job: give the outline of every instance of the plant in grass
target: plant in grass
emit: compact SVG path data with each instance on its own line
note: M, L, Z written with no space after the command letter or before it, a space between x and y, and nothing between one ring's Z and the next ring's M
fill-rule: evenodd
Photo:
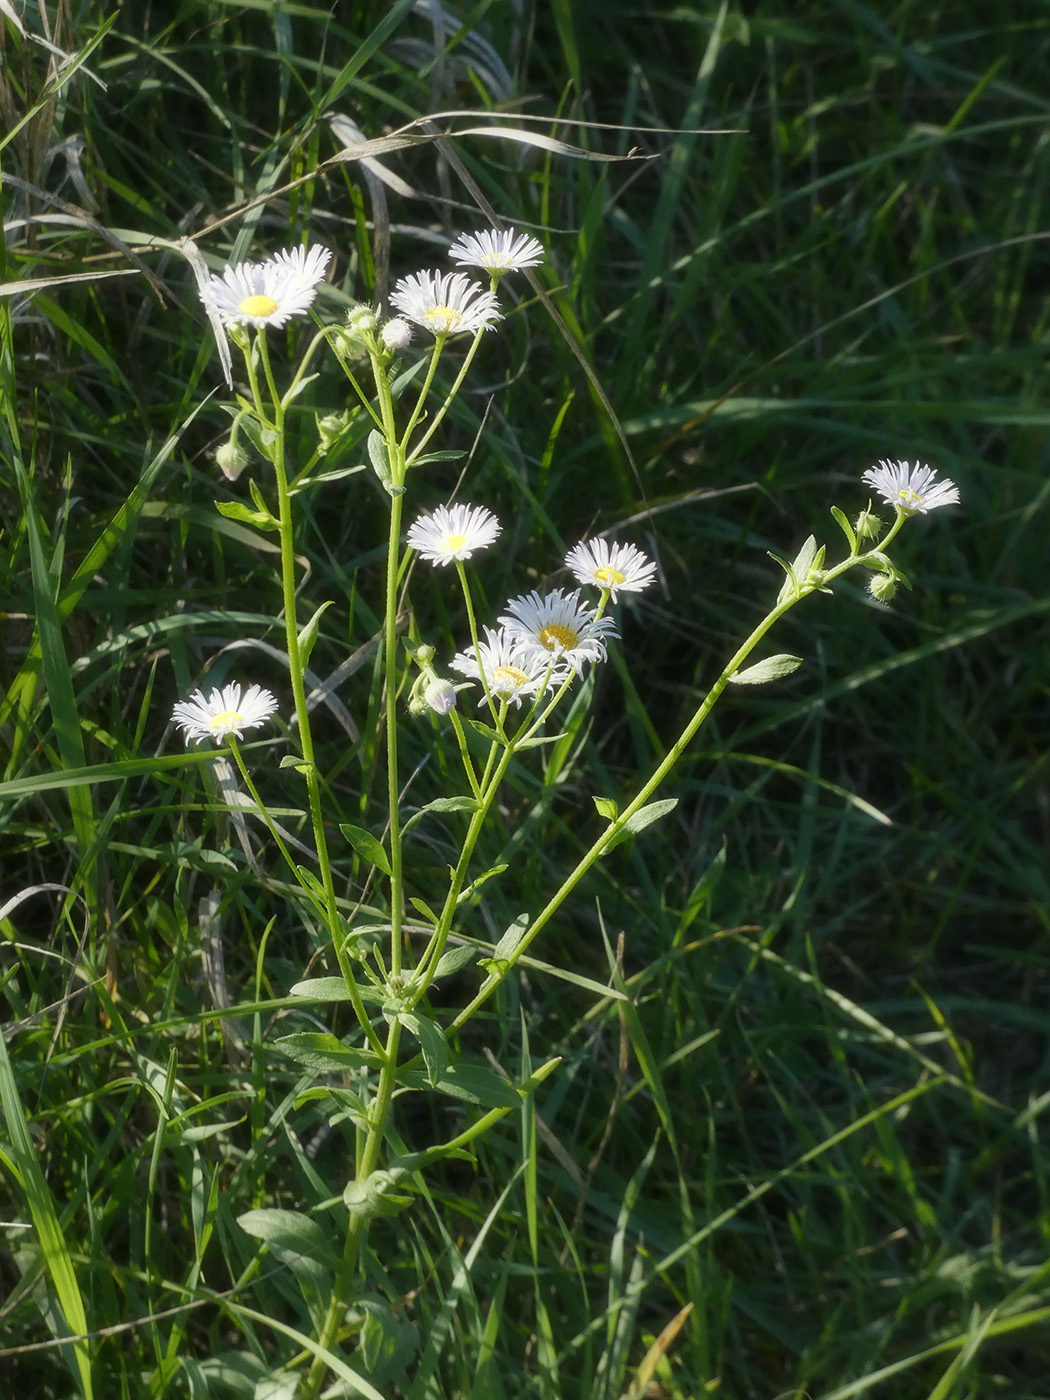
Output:
M342 1243L318 1305L311 1280L315 1334L301 1395L314 1400L330 1367L368 1394L370 1382L339 1356L340 1343L360 1331L347 1314L369 1293L367 1237L371 1222L410 1207L420 1171L467 1148L536 1089L557 1066L552 1058L510 1085L462 1053L459 1034L500 986L590 869L615 847L667 815L676 799L656 797L728 685L762 684L792 673L801 659L781 654L750 663L751 655L782 617L856 567L870 571L876 596L887 598L904 578L887 552L909 517L959 500L955 488L927 469L884 463L864 478L895 508L896 518L886 534L868 508L853 527L838 506L831 509L849 548L835 565L811 536L791 561L774 556L785 576L775 602L726 663L674 743L632 797L594 796L602 827L576 865L538 907L523 909L481 964L484 975L464 1006L443 1008L437 991L442 979L472 962L476 950L458 934L464 903L490 878L514 882L506 867L477 868L479 841L513 761L558 739L547 727L583 676L604 661L618 634L609 610L623 593L639 593L653 584L657 567L636 545L599 539L576 544L563 561L580 587L522 594L509 600L495 627L479 623L469 569L500 537L500 523L485 506L457 504L418 514L402 540L403 510L412 471L441 456L426 451L464 383L485 333L502 318L496 291L503 274L539 263L537 241L512 233L464 235L451 249L457 261L489 270L488 291L461 273L422 272L399 281L390 302L401 315L384 325L373 306L356 305L341 325L319 324L283 388L271 363L267 329L306 314L328 262L326 250L287 250L261 263L237 265L201 289L243 356L250 397L239 401L238 420L272 467L274 502L253 484L254 510L226 504L225 511L276 531L279 540L286 649L299 750L285 760L304 780L316 870L296 860L261 800L238 739L278 708L270 692L233 685L176 705L173 717L190 740L226 738L253 800L265 818L305 910L325 928L339 976L301 979L291 990L302 1002L346 1002L357 1024L349 1038L304 1033L279 1039L275 1048L319 1073L361 1072L353 1096L332 1095L332 1112L354 1122L357 1147L336 1198L315 1207L343 1214ZM372 428L367 443L371 466L388 499L381 651L386 802L379 813L339 828L364 866L387 885L386 913L380 925L345 916L336 894L323 776L316 761L304 675L328 600L301 626L298 615L293 493L289 484L287 417L324 347L331 348ZM469 822L449 868L445 896L435 909L415 896L399 751L404 712L443 721L462 778L429 809L464 812ZM433 645L398 639L398 607L414 555L443 574L452 566L461 594L470 643L448 662L460 683L443 674ZM420 1090L470 1098L479 1111L454 1138L406 1154L396 1130L393 1105L402 1093ZM262 1210L243 1220L246 1229L264 1238L278 1228L307 1254L317 1225L302 1214ZM450 388L433 404L439 364L460 337L470 337ZM398 358L411 342L410 323L433 336L414 373L402 375ZM460 714L456 694L462 686L477 687L483 719ZM415 955L406 933L410 906L425 919L426 942Z

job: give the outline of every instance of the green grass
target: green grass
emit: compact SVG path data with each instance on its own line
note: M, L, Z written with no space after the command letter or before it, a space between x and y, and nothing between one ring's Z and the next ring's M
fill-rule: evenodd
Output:
M911 523L896 557L915 583L884 611L850 583L797 609L774 642L806 665L778 685L728 694L669 788L679 807L587 880L458 1047L518 1080L555 1055L563 1062L523 1108L416 1186L415 1209L372 1226L359 1334L340 1354L388 1400L697 1400L701 1397L938 1400L1050 1396L1050 1158L1046 1133L1047 731L1046 80L1050 18L1025 6L773 4L737 10L556 2L520 22L509 4L461 6L439 61L416 65L434 33L407 5L232 4L209 0L119 9L61 2L48 7L50 41L83 61L60 72L4 19L3 282L140 271L5 296L0 304L0 930L6 1052L0 1060L0 1382L19 1396L267 1396L266 1378L300 1356L324 1303L324 1255L245 1231L238 1218L261 1208L312 1212L327 1246L354 1143L325 1078L271 1051L280 1034L351 1028L345 1015L289 1008L288 988L327 969L319 930L302 918L258 825L263 879L252 876L204 755L183 752L167 717L193 684L249 674L287 696L274 539L218 515L214 501L250 499L215 468L229 402L179 238L192 232L214 267L309 236L337 252L325 316L440 257L442 236L485 225L460 169L427 142L383 159L415 192L375 194L351 162L272 196L337 152L325 115L335 109L378 137L427 112L493 109L553 119L537 129L595 153L647 156L612 165L466 136L451 151L502 217L540 232L552 254L538 279L559 319L533 296L487 342L441 445L475 451L463 493L505 520L501 549L478 565L485 608L555 576L562 545L614 525L660 559L662 585L623 611L621 656L555 750L516 768L481 858L512 865L469 909L469 934L490 941L555 886L599 829L591 794L631 795L780 586L767 550L792 554L811 531L837 549L828 507L861 508L860 472L882 457L928 460L960 485L962 506ZM314 721L333 820L358 823L382 795L375 660L386 504L366 472L300 496L301 617L331 597L311 666L322 678L366 648ZM398 1102L395 1129L410 1152L453 1137L474 1119L469 1105L418 1093ZM448 755L439 728L405 722L404 765L414 806L447 792ZM303 838L286 731L246 749L280 821ZM411 586L414 632L448 649L466 632L445 582L417 571ZM456 815L419 824L414 891L437 893L461 831ZM413 509L448 499L460 466L445 463L414 483ZM346 388L327 368L304 395L304 409L339 410ZM475 35L487 35L513 82L487 88ZM90 210L58 143L79 135ZM448 1008L466 1004L478 984L469 971L448 983ZM347 848L339 893L363 895Z

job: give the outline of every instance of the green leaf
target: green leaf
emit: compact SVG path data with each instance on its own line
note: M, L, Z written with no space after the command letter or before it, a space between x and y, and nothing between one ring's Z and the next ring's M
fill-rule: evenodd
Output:
M313 474L298 481L295 486L289 488L289 497L293 496L310 487L332 483L365 470L364 464L360 464L348 467L335 469L324 472Z
M272 520L279 525L262 493L260 488L254 479L249 478L249 490L253 501L258 511L267 516Z
M509 867L505 862L491 868L480 875L464 890L460 894L457 900L457 906L467 900L486 882L491 878L504 872Z
M311 1265L324 1260L334 1266L338 1265L338 1253L333 1247L331 1235L315 1221L301 1213L284 1209L266 1208L247 1211L236 1218L237 1222L246 1233L261 1240L287 1258L307 1259Z
M311 870L301 864L297 864L296 869L304 885L317 901L322 908L326 907L327 899L324 887L317 875Z
M498 731L478 720L465 716L466 722L469 727L488 741L493 742L505 747L508 741ZM524 743L517 747L525 747Z
M379 840L369 832L352 824L340 824L339 830L358 854L390 878L392 872L387 853Z
M435 1085L431 1086L428 1076L422 1070L404 1071L401 1081L410 1088L425 1089L433 1088L454 1098L488 1108L517 1108L521 1101L521 1096L514 1086L484 1065L457 1063L450 1066Z
M214 505L219 514L226 518L235 520L262 530L279 530L279 522L268 512L253 511L250 507L240 502L232 501L215 501Z
M439 960L433 974L433 981L452 975L468 965L474 960L477 954L477 949L470 945L463 945L446 951Z
M801 658L788 654L778 654L760 661L728 678L731 684L755 685L778 679L791 674L803 663Z
M319 622L325 611L332 605L334 600L327 600L320 605L300 632L298 638L299 659L303 669L307 666L318 635Z
M332 976L305 980L298 982L291 987L289 995L324 1003L350 1001L350 994L343 978Z
M409 904L426 919L431 924L435 927L439 924L439 918L432 908L423 900L417 897L409 897Z
M442 450L413 458L410 466L414 467L434 462L441 462L461 459L466 454L460 450Z
M856 535L850 522L840 508L834 505L831 509L832 515L843 531L849 544L851 552L856 552L857 546L857 540Z
M632 836L636 835L646 828L666 815L677 805L678 798L662 799L644 806L626 820L605 849L606 853L614 849Z
M298 1212L275 1208L250 1210L237 1217L238 1223L246 1233L266 1244L272 1256L287 1267L296 1279L315 1325L323 1322L334 1276L338 1269L339 1259L330 1234L315 1221ZM257 1388L256 1399L261 1395Z
M420 1044L431 1085L435 1087L448 1065L448 1046L443 1032L436 1022L413 1012L400 1012L396 1019L410 1031Z
M479 959L479 965L492 976L500 977L504 974L512 958L525 937L530 919L528 913L522 913L510 924L498 942L490 956Z
M63 1334L83 1337L89 1330L83 1299L56 1203L41 1166L9 1058L4 1037L0 1034L0 1104L3 1108L6 1142L0 1150L0 1161L11 1170L31 1217L42 1263L47 1272L60 1310ZM85 1400L92 1400L93 1393L90 1343L85 1338L61 1347L79 1377L81 1392Z
M477 800L470 796L463 795L452 797L436 799L428 803L412 816L404 825L402 834L404 835L426 815L430 813L441 813L465 811L470 812L476 811L478 807Z
M536 736L514 744L514 750L518 752L548 744L557 742L568 737L567 731L557 734Z
M476 799L467 795L460 795L451 797L435 799L425 805L416 815L418 817L430 812L477 811L478 803Z
M614 799L599 797L593 797L593 800L599 814L611 821L615 820L618 814L618 804Z
M344 1189L343 1200L351 1214L370 1219L380 1216L393 1216L412 1203L412 1197L394 1193L392 1188L404 1174L377 1170L365 1179L351 1179Z
M382 434L375 429L370 432L367 442L369 456L374 472L390 496L401 495L405 488L401 486L395 486L389 460L388 446Z
M279 769L295 768L299 773L308 774L311 770L313 765L303 760L300 756L292 754L286 754L282 756L279 765Z
M343 1072L348 1069L364 1067L379 1068L379 1058L374 1052L348 1046L332 1034L325 1032L305 1032L280 1037L272 1043L275 1048L305 1067L320 1073Z
M158 856L165 857L174 864L195 869L217 876L228 876L237 869L235 862L221 852L189 842L177 842L159 844L155 849Z

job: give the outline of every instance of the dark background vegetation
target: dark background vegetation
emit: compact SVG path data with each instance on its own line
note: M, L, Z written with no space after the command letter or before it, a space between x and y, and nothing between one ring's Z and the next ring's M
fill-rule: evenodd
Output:
M551 254L539 277L558 319L518 282L519 307L486 343L443 443L473 452L460 497L496 510L506 536L477 570L484 608L563 575L563 546L598 530L636 541L660 561L660 587L622 608L622 647L554 752L516 773L485 856L512 865L473 911L472 935L491 939L550 890L599 828L591 797L633 792L780 586L768 549L791 556L810 532L840 556L831 504L854 516L867 500L860 473L881 458L927 461L958 484L962 505L909 523L894 556L915 584L883 610L852 579L800 606L773 642L806 662L787 682L728 694L668 788L679 807L584 886L523 971L464 1045L517 1075L527 1056L565 1061L529 1113L431 1181L431 1203L374 1231L370 1278L403 1330L375 1381L389 1395L587 1397L1047 1397L1047 1144L1048 703L1045 373L1050 12L1045 5L790 3L643 6L590 0L460 5L437 43L424 6L173 3L48 5L50 41L86 59L78 75L56 81L45 50L4 23L6 281L130 265L128 249L153 273L5 298L1 747L8 780L42 779L0 806L4 900L37 883L71 885L94 905L87 935L78 903L40 893L0 922L9 1056L95 1330L190 1302L191 1310L99 1342L99 1369L114 1393L251 1394L218 1359L237 1350L278 1365L290 1345L207 1298L233 1287L259 1312L305 1328L298 1296L235 1221L258 1204L311 1205L340 1190L347 1141L317 1107L284 1116L297 1073L263 1058L268 1017L242 1018L253 1055L231 1072L200 958L199 901L222 881L227 988L234 1001L283 995L319 949L278 891L253 884L242 860L216 872L214 796L197 766L92 789L90 852L48 774L70 765L32 646L39 606L13 458L25 463L59 598L165 442L179 435L143 503L62 621L85 763L177 751L166 717L192 684L248 674L283 693L280 662L230 642L280 639L274 555L216 515L215 499L249 499L213 463L229 424L220 372L178 238L193 233L214 267L310 237L336 252L322 315L383 294L380 228L390 225L389 278L441 263L448 236L485 225L456 159L506 221L539 233ZM366 472L302 497L303 615L333 596L313 665L326 675L376 632L385 502ZM548 115L540 132L623 162L597 162L472 136L383 157L413 194L385 190L386 215L355 162L253 205L339 150L325 114L349 115L369 138L458 107L492 116L442 119L442 130ZM24 1350L48 1337L34 1233L8 1229L0 1373L25 1396L71 1394L59 1354ZM317 729L340 820L357 820L377 778L376 683L368 661L340 692L362 739L319 711ZM465 634L447 579L416 575L412 627L449 651ZM446 791L443 736L425 724L405 731L414 803ZM524 1159L534 1166L500 1202L448 1333L440 1311L457 1264ZM463 1112L425 1101L398 1119L413 1147L450 1133ZM439 883L456 831L431 831L417 867L418 894ZM449 498L458 469L441 465L413 486L417 510ZM617 963L631 1000L598 1002L557 968L608 982ZM158 1124L192 1102L212 1136L160 1139ZM326 368L303 406L337 410L346 390ZM24 1183L4 1173L3 1219L25 1221ZM300 800L274 764L265 792L279 806ZM212 1188L221 1193L210 1242L194 1217ZM437 1377L421 1386L418 1359L438 1335ZM78 140L89 204L59 143ZM481 1342L491 1307L502 1322L490 1356ZM89 981L63 1013L45 1010Z

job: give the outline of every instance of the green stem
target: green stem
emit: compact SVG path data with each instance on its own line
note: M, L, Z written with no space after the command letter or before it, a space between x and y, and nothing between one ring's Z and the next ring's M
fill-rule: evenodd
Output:
M271 453L277 489L283 601L289 669L308 792L308 802L323 890L328 929L354 1012L373 1049L381 1051L381 1044L362 1001L344 944L323 820L320 789L308 712L298 634L293 523L285 460L284 425L285 411L273 379L264 330L260 330L257 342L272 400L274 414L273 427L275 435ZM252 387L257 399L256 407L262 417L257 384L252 378Z
M742 664L765 635L802 599L858 564L863 564L868 555L852 555L833 569L821 571L819 580L807 585L775 607L756 627L733 655L672 747L633 800L599 836L542 909L508 960L508 970L520 959L579 882L601 857L632 816L642 808L676 765ZM498 981L481 988L471 1001L452 1021L450 1030L455 1031L466 1023L495 990ZM896 535L902 523L900 516L879 550Z
M390 1025L375 1099L369 1114L365 1145L358 1165L357 1180L365 1180L376 1170L394 1093L401 1024L395 1019ZM360 1211L350 1214L340 1265L335 1279L329 1304L318 1338L319 1347L328 1352L333 1350L347 1303L347 1296L357 1270L361 1244L368 1221ZM300 1400L316 1400L326 1372L326 1362L319 1356L315 1356L305 1380Z
M401 493L392 495L387 559L384 672L385 676L386 734L391 880L390 914L391 918L391 976L400 975L402 964L403 883L399 798L397 715L397 656L396 611L400 555ZM396 470L391 462L392 472Z
M444 401L421 439L407 456L407 465L412 465L445 417L464 380L479 346L485 328L481 328L477 332L456 378ZM416 413L410 423L403 440L407 447L408 436L415 426L418 416L418 411L429 388L437 362L436 352Z

